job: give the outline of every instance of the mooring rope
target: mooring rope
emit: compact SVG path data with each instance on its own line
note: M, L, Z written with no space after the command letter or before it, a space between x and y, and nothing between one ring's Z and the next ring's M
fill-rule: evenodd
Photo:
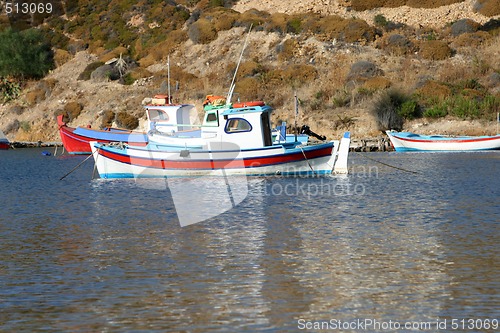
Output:
M299 150L301 150L304 157L308 165L312 171L312 172L314 176L315 172L313 168L309 162L308 158L307 158L305 153L302 147L300 145L297 147L301 149Z
M85 162L90 158L94 156L92 155L95 153L93 153L91 154L76 166L70 171L59 179L60 180L62 180L72 173L77 169Z
M389 167L392 168L397 169L402 171L411 173L415 174L419 174L419 172L414 171L398 167L382 162L364 155L359 153L360 152L352 151L359 155L368 159L376 162Z

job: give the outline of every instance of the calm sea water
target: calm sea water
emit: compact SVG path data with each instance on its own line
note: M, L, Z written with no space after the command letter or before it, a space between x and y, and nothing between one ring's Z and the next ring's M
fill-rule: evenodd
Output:
M172 194L164 183L137 183L132 180L92 180L93 162L89 160L64 179L59 179L85 159L81 156L42 156L42 149L20 149L0 152L0 332L258 332L331 331L355 332L368 331L398 331L396 324L433 324L427 332L464 331L471 332L496 331L483 328L500 318L499 230L500 222L500 153L399 154L395 153L352 154L349 177L307 179L303 178L253 178L248 180L248 196L235 208L201 223L180 228ZM193 200L193 209L209 209L218 198L214 196L202 202ZM373 159L416 173L411 173L382 165Z

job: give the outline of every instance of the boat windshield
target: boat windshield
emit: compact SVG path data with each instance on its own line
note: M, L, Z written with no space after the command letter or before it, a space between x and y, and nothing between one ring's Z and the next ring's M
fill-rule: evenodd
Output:
M161 110L155 109L149 109L148 111L149 115L149 119L152 121L168 121L169 119L169 117L167 113Z

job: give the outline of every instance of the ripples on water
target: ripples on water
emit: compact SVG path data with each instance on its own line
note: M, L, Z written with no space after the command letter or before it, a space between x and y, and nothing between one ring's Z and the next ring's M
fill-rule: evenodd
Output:
M499 152L471 154L408 154L386 153L364 155L418 173L413 174L383 166L358 154L352 156L351 174L347 177L311 179L249 178L247 197L234 209L201 223L181 228L167 183L150 180L140 184L130 180L90 180L93 166L90 161L60 182L60 178L85 157L43 157L38 149L0 152L2 208L0 219L0 332L113 332L136 331L180 332L278 332L298 330L298 318L313 321L372 319L383 321L434 321L438 318L499 318L498 232L500 209L498 204L499 184ZM192 201L193 209L216 207L210 204L223 201L223 197L213 196L201 201Z

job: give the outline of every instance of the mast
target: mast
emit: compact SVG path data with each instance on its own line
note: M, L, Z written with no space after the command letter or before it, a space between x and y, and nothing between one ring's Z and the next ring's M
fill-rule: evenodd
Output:
M168 90L168 104L172 104L172 101L170 85L170 59L168 54L167 63L167 72Z
M295 93L294 97L295 99L295 117L294 121L295 135L295 142L297 142L298 132L297 122L298 114L298 98L296 92Z
M241 63L244 51L248 42L248 40L253 24L251 24L247 35L238 61L237 66L234 73L230 87L226 100L226 105L232 104L231 103L232 96L235 88L235 81L238 70Z

